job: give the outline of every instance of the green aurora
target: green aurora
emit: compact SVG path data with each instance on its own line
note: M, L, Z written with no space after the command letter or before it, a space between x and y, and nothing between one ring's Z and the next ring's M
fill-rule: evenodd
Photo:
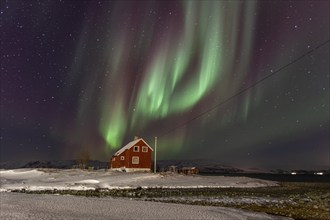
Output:
M329 39L329 1L217 1L213 0L193 1L36 1L3 1L1 8L3 20L1 46L1 160L38 159L74 159L82 152L88 152L91 158L107 161L113 153L137 136L142 137L153 147L154 136L158 137L158 159L210 159L229 164L249 167L304 168L329 166L330 143L329 138L329 42L318 47ZM266 76L275 72L273 76L218 107L214 107ZM294 59L309 53L298 61L290 64Z
M162 119L189 111L195 106L206 96L210 95L210 91L215 90L219 94L228 94L229 87L224 86L218 87L231 79L231 71L234 63L233 59L238 56L243 56L236 50L237 44L240 44L240 49L245 51L243 62L239 64L237 74L240 81L245 79L250 61L249 56L252 44L254 19L256 11L256 3L252 1L244 4L237 2L216 2L211 3L187 1L188 2L180 2L182 9L182 26L179 31L169 29L164 35L162 41L154 48L144 42L140 43L148 48L140 48L145 51L155 51L143 69L140 85L131 95L131 101L129 105L125 105L126 100L119 95L114 99L106 96L105 100L112 102L115 106L104 103L102 114L104 119L100 126L100 130L108 144L107 147L119 148L123 143L123 139L126 133L141 129L156 120ZM123 40L116 44L120 51L118 57L110 52L109 57L116 57L113 68L110 72L114 75L115 79L110 79L117 82L121 82L122 75L117 73L125 72L125 63L133 51L128 51L122 56L122 50L128 42ZM238 35L235 29L242 28L245 36L243 41L239 42ZM249 101L245 100L243 114L247 115L249 108ZM135 35L140 35L139 31L147 32L153 36L153 30L143 30L135 31ZM131 117L127 117L126 109L133 109ZM230 89L232 93L238 89L239 83ZM239 12L244 15L237 19ZM169 20L169 26L173 20Z

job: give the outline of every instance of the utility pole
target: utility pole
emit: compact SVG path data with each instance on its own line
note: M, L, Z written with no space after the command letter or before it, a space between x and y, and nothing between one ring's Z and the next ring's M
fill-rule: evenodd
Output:
M154 154L154 174L156 174L156 169L157 165L156 167L157 157L157 137L155 137L155 147L154 151L155 149Z

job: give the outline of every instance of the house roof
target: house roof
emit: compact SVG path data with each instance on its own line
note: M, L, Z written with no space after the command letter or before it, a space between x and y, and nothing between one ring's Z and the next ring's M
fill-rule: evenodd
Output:
M130 142L129 143L117 151L114 155L115 156L117 156L124 152L125 150L129 149L134 146L140 141L142 140L148 148L149 147L153 152L153 149L141 138L138 139Z

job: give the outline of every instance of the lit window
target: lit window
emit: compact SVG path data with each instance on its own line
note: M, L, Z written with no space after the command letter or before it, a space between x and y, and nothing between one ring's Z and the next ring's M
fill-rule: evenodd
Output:
M132 164L139 164L139 157L137 156L133 156L132 159Z
M142 147L142 152L148 152L148 148L145 146Z
M121 156L121 160L125 160L125 157L123 156Z
M135 152L139 152L139 146L134 146L133 151Z

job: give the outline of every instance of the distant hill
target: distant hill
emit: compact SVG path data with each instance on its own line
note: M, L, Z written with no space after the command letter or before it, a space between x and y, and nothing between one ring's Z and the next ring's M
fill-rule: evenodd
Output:
M253 168L239 168L222 164L220 162L211 160L159 160L161 161L157 161L157 170L161 170L159 171L165 170L170 166L176 166L177 168L188 167L194 167L198 168L201 173L272 173L271 171L263 169Z
M161 160L157 162L157 171L164 171L168 170L169 166L175 166L179 169L183 167L195 167L199 169L200 173L217 174L256 174L291 174L293 171L297 174L304 174L313 175L317 173L317 172L321 172L326 175L330 174L330 168L325 169L309 170L291 170L275 169L271 170L259 168L252 167L250 168L236 167L222 164L218 161L208 160Z
M158 160L157 163L157 171L167 171L170 166L175 166L179 169L183 167L194 167L198 168L200 173L217 174L289 174L293 171L288 171L280 169L272 170L263 169L257 168L244 168L231 166L222 164L218 161L208 160ZM41 161L19 162L15 161L5 162L0 162L0 169L8 169L31 168L53 168L62 169L81 168L81 164L78 164L77 160L52 160L50 161ZM101 161L95 160L89 160L87 164L83 168L93 167L95 170L100 169L108 169L108 162ZM298 174L313 174L316 172L321 171L325 174L330 174L330 169L323 169L318 171L308 170L310 171L302 170L293 170ZM152 167L153 170L153 164Z
M28 168L51 168L66 169L70 169L74 167L79 167L79 164L77 164L77 160L54 160L50 161L40 161L20 162L4 162L0 163L0 169L9 169ZM94 169L104 169L108 167L108 162L106 162L95 160L89 160L85 167L94 167Z
M176 166L177 168L188 167L197 167L200 172L207 173L242 173L249 172L249 170L241 169L230 166L220 164L219 162L210 160L161 160L157 162L157 170L161 171L165 171L169 166ZM0 169L8 169L29 168L51 168L66 169L70 169L74 167L80 167L76 160L54 160L50 161L41 161L19 162L4 162L0 163ZM89 160L85 167L94 167L94 169L104 169L108 167L108 162L106 162L95 160ZM253 172L261 172L255 169Z

